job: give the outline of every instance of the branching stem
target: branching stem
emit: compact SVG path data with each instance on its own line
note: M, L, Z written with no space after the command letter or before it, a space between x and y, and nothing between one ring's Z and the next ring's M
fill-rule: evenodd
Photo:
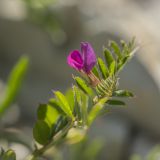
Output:
M74 124L72 120L71 122L70 122L60 131L55 135L53 139L46 144L40 148L39 149L35 149L31 155L27 156L26 160L35 160L39 157L43 155L46 150L47 152L47 150L55 145L56 145L57 142L62 139L63 136L73 127L74 127Z

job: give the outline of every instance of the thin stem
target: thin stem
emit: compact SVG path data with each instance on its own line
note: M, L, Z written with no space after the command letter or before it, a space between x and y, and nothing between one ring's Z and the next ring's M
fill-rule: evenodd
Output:
M89 78L92 86L94 87L98 85L100 82L101 81L97 78L99 77L96 77L92 71L88 74L88 76Z
M61 131L56 134L52 140L43 146L39 149L35 149L32 154L27 157L26 160L36 160L36 158L37 158L44 154L44 152L55 145L56 145L56 143L60 140L61 140L62 137L72 128L74 124L72 120L71 122L66 125L66 127L64 127Z

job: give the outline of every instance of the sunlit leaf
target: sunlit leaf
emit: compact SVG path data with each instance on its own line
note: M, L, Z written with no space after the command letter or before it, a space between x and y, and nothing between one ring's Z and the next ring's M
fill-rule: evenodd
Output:
M109 71L109 75L111 76L115 74L116 68L116 63L117 62L113 61L110 66Z
M50 100L49 98L49 103L48 104L55 108L61 115L65 115L65 113L62 109L60 104L57 99L53 98L51 98Z
M81 94L83 93L84 94L78 87L74 85L73 88L74 94L76 99L75 104L75 113L78 119L81 120L82 119L81 115L81 111L80 107L82 104Z
M114 59L111 52L106 48L105 48L103 52L104 54L105 60L108 66L109 69L110 67L110 66L114 60Z
M67 115L72 118L73 118L73 116L71 108L66 98L61 92L57 91L54 92L54 93L59 103L61 108L66 114Z
M104 79L106 79L108 77L109 73L108 69L105 64L101 58L98 58L98 65Z
M70 106L72 111L73 111L75 103L75 99L74 94L72 89L68 89L65 95L68 102Z
M52 125L55 124L59 116L59 112L54 108L50 105L48 104L41 104L38 108L37 113L38 116L38 120L42 120L46 122L49 126L50 127L54 126Z
M80 107L81 109L81 116L84 124L85 126L88 122L88 118L87 120L88 114L88 110L87 112L88 108L88 105L89 97L85 94L82 93L81 96L81 102L82 100L81 104L82 103Z
M78 77L74 77L75 80L79 88L85 93L89 95L92 95L93 93L92 89L90 88L82 78Z
M79 120L82 120L84 124L86 124L88 123L87 120L88 122L87 118L88 114L87 116L88 112L87 113L88 108L88 105L89 97L83 92L78 88L75 86L74 85L74 89L73 87L75 93L77 106L76 106L75 110Z

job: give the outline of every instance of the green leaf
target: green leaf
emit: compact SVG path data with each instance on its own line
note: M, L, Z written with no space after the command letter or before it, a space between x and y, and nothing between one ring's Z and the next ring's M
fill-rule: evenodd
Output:
M96 66L94 66L92 70L92 71L96 77L100 78L100 76L98 70Z
M14 103L15 98L16 98L19 91L22 83L23 81L23 79L27 70L29 61L27 57L23 56L22 57L14 67L9 76L7 84L6 94L1 104L0 105L0 116L2 116L5 111L10 107L12 103Z
M72 88L70 89L68 89L65 95L68 102L70 106L72 111L74 110L75 100L74 94Z
M61 92L57 91L54 92L54 93L59 103L61 108L66 114L67 115L72 118L73 118L73 116L71 108L66 98Z
M119 62L117 66L117 71L119 71L123 69L123 68L126 64L132 57L139 48L140 47L135 47L135 38L133 38L132 41L131 41L127 44L126 42L122 41L121 40L122 49L122 53L123 57L119 60Z
M47 143L51 137L51 130L49 126L46 122L42 120L38 120L35 125L33 129L33 136L34 138L38 143L43 145Z
M116 70L116 63L117 62L113 61L110 66L109 71L109 75L111 76L115 74Z
M109 73L109 72L105 64L101 58L98 58L98 65L104 79L106 79L108 77Z
M118 90L114 92L113 95L113 96L122 97L134 97L133 93L129 92L131 91L123 90Z
M122 70L125 65L127 62L131 57L129 56L125 56L125 57L121 59L119 63L118 62L117 71L118 71Z
M65 128L68 123L68 118L63 116L61 116L58 120L56 124L53 129L53 133L55 134L64 128Z
M114 60L114 59L111 52L106 48L104 48L104 51L103 51L106 63L108 64L108 68L110 68L110 66Z
M88 118L88 113L87 109L88 111L88 106L89 96L88 96L78 88L75 86L73 86L73 89L75 94L76 100L76 104L77 104L75 109L76 115L77 115L79 120L83 122L84 125L87 125L88 121L87 116Z
M100 99L92 108L90 112L89 111L88 120L88 121L90 125L97 116L100 112L102 108L103 108L105 104L108 100L108 97L107 97Z
M88 123L88 118L87 120L88 114L88 110L87 112L88 108L88 105L89 97L86 95L82 93L81 96L82 105L78 107L82 108L81 109L81 115L84 126L85 125L89 124Z
M89 87L87 85L85 81L79 77L74 77L75 80L79 88L85 93L89 95L92 95L93 93L92 89Z
M42 120L46 122L49 126L51 129L53 126L53 124L55 124L59 116L59 112L54 108L50 105L48 104L40 104L40 106L39 106L37 111L38 119L38 120Z
M122 41L121 42L122 48L122 52L124 56L130 56L130 57L140 48L138 47L135 48L135 38L134 38L127 44L126 42Z
M2 157L2 160L16 160L16 155L14 151L10 149L4 153Z
M75 114L78 118L80 121L82 119L81 114L80 107L82 104L81 94L83 93L84 94L78 87L74 85L73 88L74 94L76 99L75 104Z
M114 52L118 57L119 58L121 59L122 57L121 51L118 45L115 41L110 41L110 46L113 50Z
M62 115L67 115L65 113L61 108L61 106L57 99L53 98L51 98L50 100L49 98L49 103L48 104L52 106L54 108Z
M73 88L77 102L79 105L80 107L82 105L81 100L81 96L82 92L78 87L74 85Z
M111 99L113 100L109 100L108 99L107 104L112 105L124 105L126 104L122 101L118 100Z

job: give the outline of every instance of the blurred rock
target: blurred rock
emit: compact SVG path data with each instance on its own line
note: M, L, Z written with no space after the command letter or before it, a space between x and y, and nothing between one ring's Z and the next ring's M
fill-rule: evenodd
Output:
M7 18L5 19L18 20L23 20L26 16L27 12L26 14L26 11L23 1L19 0L13 0L15 1L9 0L1 0L0 3L0 17Z

